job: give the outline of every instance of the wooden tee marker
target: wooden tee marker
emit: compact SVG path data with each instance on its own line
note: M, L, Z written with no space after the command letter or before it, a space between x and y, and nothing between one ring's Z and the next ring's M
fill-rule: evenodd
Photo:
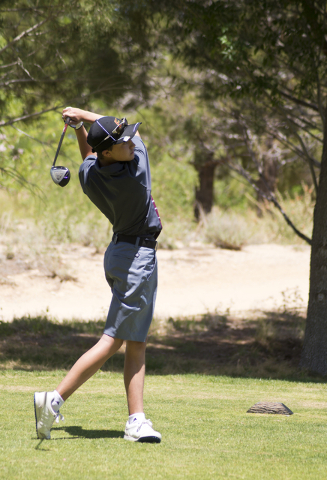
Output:
M270 402L258 402L250 408L247 412L247 413L268 414L292 415L293 413L289 408L282 403Z

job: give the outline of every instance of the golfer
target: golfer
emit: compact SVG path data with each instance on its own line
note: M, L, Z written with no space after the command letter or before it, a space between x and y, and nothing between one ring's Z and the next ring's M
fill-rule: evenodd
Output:
M129 416L126 425L124 439L138 442L161 443L161 434L153 429L151 421L146 419L143 409L143 393L145 370L145 354L147 333L152 320L157 288L157 279L156 240L162 228L160 218L151 194L151 178L147 150L138 132L139 123L129 125L126 119L98 115L81 109L69 107L63 110L63 119L70 118L70 124L75 130L83 162L79 170L80 183L84 192L99 210L106 216L113 226L113 236L104 256L105 277L112 291L112 298L103 335L95 346L80 357L66 376L53 392L35 392L34 401L37 437L41 439L50 439L50 432L53 422L63 418L59 411L64 402L85 382L98 371L105 362L126 342L124 370L124 380L128 404ZM88 134L84 127L83 122L92 124Z

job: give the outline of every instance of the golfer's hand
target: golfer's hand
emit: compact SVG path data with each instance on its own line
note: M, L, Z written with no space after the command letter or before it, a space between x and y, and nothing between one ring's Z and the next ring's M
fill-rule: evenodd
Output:
M68 107L67 106L64 110L63 108L62 117L64 121L68 116L71 119L70 124L75 125L84 120L85 115L85 111L78 108Z

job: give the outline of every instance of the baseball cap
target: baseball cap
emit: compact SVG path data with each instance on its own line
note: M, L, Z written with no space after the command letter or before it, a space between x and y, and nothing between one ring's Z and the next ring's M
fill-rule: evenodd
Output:
M92 124L87 137L87 142L92 148L92 152L101 152L113 145L125 142L134 137L141 122L129 125L126 118L120 119L110 116L105 116L98 119Z

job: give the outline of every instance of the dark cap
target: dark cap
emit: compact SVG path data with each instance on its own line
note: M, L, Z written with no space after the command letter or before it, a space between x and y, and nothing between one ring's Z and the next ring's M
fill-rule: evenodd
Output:
M128 125L127 120L109 116L105 116L98 119L92 124L87 137L87 142L92 148L92 152L101 152L113 145L125 142L134 137L141 122L134 124Z

